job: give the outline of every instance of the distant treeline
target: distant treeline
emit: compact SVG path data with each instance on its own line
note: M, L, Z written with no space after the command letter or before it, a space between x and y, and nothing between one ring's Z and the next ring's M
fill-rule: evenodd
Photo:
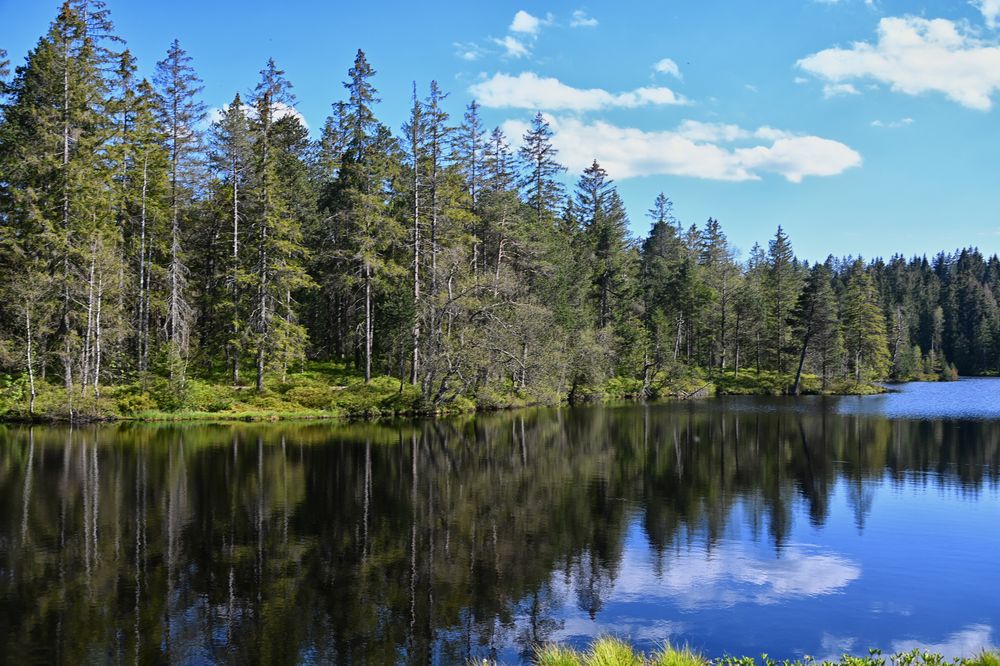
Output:
M878 260L832 259L814 266L797 259L783 230L740 260L717 220L687 227L675 219L665 194L652 201L649 236L636 239L613 181L595 160L568 192L546 118L538 114L515 151L501 129L484 129L474 100L461 118L448 117L444 92L432 81L426 95L414 89L409 120L396 132L378 120L375 72L360 50L316 141L293 110L292 86L272 59L266 63L252 92L235 98L209 122L192 61L175 40L148 81L115 31L103 2L68 1L22 65L11 70L3 58L0 154L0 368L33 385L43 380L82 393L155 375L181 382L190 375L222 377L233 384L283 375L309 359L347 359L367 378L384 373L419 386L428 405L488 392L555 399L620 376L648 394L674 374L695 368L732 373L766 370L787 373L793 391L803 370L829 382L996 372L1000 363L1000 262L973 249L927 258Z

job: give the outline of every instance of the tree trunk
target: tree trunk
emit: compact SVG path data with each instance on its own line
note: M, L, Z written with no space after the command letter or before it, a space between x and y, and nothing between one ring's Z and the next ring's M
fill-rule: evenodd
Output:
M233 305L231 330L232 334L232 341L230 345L232 382L233 386L239 386L239 347L238 343L239 331L238 285L239 267L239 216L238 165L234 159L232 167L233 193L233 227L231 291L231 296Z
M70 224L69 161L69 144L70 140L69 113L69 60L70 56L68 40L63 40L64 53L63 72L63 110L62 191L62 221L65 238L65 246L63 250L63 305L64 361L64 380L67 393L71 401L72 387L71 351L70 340L70 270L69 266ZM72 408L70 414L72 419Z
M792 394L798 396L800 393L800 386L801 378L808 347L811 337L811 332L807 331L804 336L798 365L792 390Z
M26 358L29 381L30 396L29 401L29 416L34 416L34 405L37 394L34 377L33 365L32 331L31 333L31 311L30 306L26 303L25 308L26 340Z
M100 398L100 390L99 386L102 355L102 327L101 323L102 311L103 289L103 270L98 277L98 282L95 321L95 340L94 359L93 382L94 396Z
M139 329L138 350L138 365L140 373L146 372L148 353L148 280L146 262L146 207L148 183L148 155L144 155L143 166L143 178L141 192L140 231L139 307L138 325Z
M419 355L421 331L420 321L421 315L420 260L421 262L420 217L419 147L418 124L415 119L412 129L411 143L413 154L413 265L413 295L414 317L412 333L412 361L410 381L415 386L418 381L420 359ZM414 96L416 105L416 88L414 83Z
M365 331L365 383L369 383L371 379L373 330L372 321L372 300L371 277L371 264L366 260L364 264L365 308L365 317L364 321Z
M89 270L88 285L87 310L87 320L84 344L82 352L81 365L81 377L82 389L85 395L90 384L90 369L94 316L93 318L94 304L94 288L96 253L96 240L93 240L91 246L91 261Z

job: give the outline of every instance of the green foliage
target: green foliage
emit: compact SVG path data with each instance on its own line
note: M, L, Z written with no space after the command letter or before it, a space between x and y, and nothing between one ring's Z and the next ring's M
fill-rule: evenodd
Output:
M682 226L664 192L655 197L648 236L635 239L613 176L595 162L581 173L574 192L566 193L552 128L539 112L515 152L499 127L487 137L474 101L460 123L448 117L448 93L435 81L414 102L401 137L380 120L376 70L359 49L318 142L293 112L292 85L272 59L266 62L251 95L232 99L203 142L201 84L190 58L175 39L150 82L138 78L141 66L118 39L106 8L70 1L4 86L0 125L0 204L6 232L0 240L0 372L38 377L37 408L44 417L129 416L149 411L215 413L252 409L341 411L357 415L446 411L606 399L692 397L713 393L873 392L872 382L941 379L1000 372L1000 259L969 248L929 259L830 259L811 267L796 257L784 229L740 258L717 219ZM28 389L20 379L0 389L0 415L21 416ZM252 375L257 395L242 385Z
M586 652L555 644L542 646L536 652L533 662L539 666L808 666L884 666L888 663L894 666L997 666L1000 662L1000 654L993 652L983 652L975 656L949 660L939 654L916 650L894 654L886 659L879 650L871 650L868 655L860 656L843 655L839 660L818 662L808 655L800 660L790 660L778 661L765 654L758 660L753 657L739 657L727 656L717 659L708 659L687 648L678 648L666 645L660 650L650 654L639 652L626 641L616 637L602 637L594 640Z

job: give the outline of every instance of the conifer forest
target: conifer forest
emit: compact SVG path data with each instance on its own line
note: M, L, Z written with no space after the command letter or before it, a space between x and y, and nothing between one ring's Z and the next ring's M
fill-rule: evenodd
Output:
M124 414L147 410L330 409L418 412L581 401L606 397L686 397L703 390L787 393L868 391L874 382L994 374L1000 370L1000 259L966 246L927 256L797 258L790 237L779 226L742 254L730 244L723 226L740 220L677 220L669 191L648 202L648 220L630 220L613 178L597 160L580 174L567 173L554 146L548 119L540 112L522 137L484 126L476 100L458 100L434 80L414 82L409 117L399 128L381 122L378 67L361 49L329 91L330 115L314 137L294 112L295 92L275 53L218 114L208 115L196 63L175 39L156 63L137 63L101 2L67 1L21 64L0 55L0 409L9 415ZM649 223L648 235L637 237L629 229Z

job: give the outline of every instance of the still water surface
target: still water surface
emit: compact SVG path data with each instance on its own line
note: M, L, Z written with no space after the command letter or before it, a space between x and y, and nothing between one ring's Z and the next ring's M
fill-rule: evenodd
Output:
M915 384L883 397L831 399L735 398L676 404L524 411L444 420L370 424L205 425L0 428L0 663L390 663L396 661L451 663L491 656L517 663L540 641L558 640L583 645L593 636L612 633L651 648L665 640L689 644L709 655L766 653L780 658L923 648L954 656L1000 645L1000 380L968 380L953 384Z

